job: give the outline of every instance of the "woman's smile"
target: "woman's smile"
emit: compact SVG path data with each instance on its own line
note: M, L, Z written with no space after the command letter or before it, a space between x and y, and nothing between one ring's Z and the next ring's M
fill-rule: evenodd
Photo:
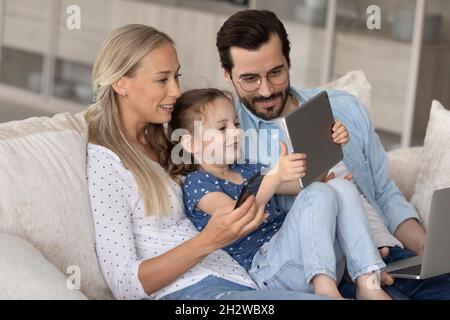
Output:
M174 105L175 104L160 104L159 107L163 109L165 111L169 113L172 113Z

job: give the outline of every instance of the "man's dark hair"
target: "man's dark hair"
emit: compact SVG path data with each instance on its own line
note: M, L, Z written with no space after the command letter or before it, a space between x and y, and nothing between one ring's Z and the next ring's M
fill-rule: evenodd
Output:
M248 50L256 50L269 41L271 35L276 33L281 41L283 54L288 62L288 66L290 66L290 60L289 56L290 50L290 42L286 31L283 24L273 12L266 10L245 10L236 13L229 18L221 27L217 34L216 45L219 52L220 61L225 70L230 74L234 65L230 53L230 47L236 47Z

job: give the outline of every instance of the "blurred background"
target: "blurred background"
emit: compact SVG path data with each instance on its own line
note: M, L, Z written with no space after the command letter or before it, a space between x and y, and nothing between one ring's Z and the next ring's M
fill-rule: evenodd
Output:
M385 147L389 149L423 144L432 99L438 99L445 105L450 105L450 0L284 0L280 1L256 0L0 0L0 122L24 119L33 116L49 116L61 112L79 112L92 101L91 70L99 46L107 33L118 26L129 23L145 23L168 33L176 42L183 73L181 80L182 90L197 87L213 86L229 89L223 79L215 46L216 33L224 21L233 13L245 9L268 9L274 11L285 24L292 44L291 84L298 88L315 87L335 79L352 70L363 70L372 86L372 119ZM381 7L381 30L369 30L366 25L367 9L371 4ZM81 29L69 30L66 23L69 15L66 8L77 4L81 10Z

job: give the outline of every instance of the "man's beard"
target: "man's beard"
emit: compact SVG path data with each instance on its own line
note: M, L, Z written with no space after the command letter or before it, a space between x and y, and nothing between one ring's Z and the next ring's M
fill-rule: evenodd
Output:
M288 86L285 91L280 92L272 94L269 98L261 97L256 97L252 98L252 104L247 99L240 97L240 99L246 107L248 109L254 114L261 118L265 120L272 120L279 117L282 113L285 108L287 101L289 96L290 86ZM267 100L278 98L280 96L282 101L279 110L275 110L276 107L266 108L264 113L262 112L258 112L255 107L255 103L259 102L263 102Z

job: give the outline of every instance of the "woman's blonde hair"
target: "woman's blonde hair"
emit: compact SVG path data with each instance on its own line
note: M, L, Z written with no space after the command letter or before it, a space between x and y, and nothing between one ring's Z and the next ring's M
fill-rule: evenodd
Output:
M152 27L138 24L129 24L116 29L110 33L104 41L97 56L93 69L92 78L95 103L88 108L85 118L88 124L88 138L89 142L103 146L111 150L119 156L124 166L133 174L141 196L145 204L147 215L154 215L161 217L170 213L171 209L169 194L173 194L174 190L171 186L169 177L162 169L157 166L138 148L127 138L120 120L117 95L112 86L114 82L124 76L133 77L140 65L140 61L151 51L164 43L174 43L170 37ZM146 139L151 147L157 154L160 165L165 167L170 153L168 149L170 142L162 124L148 124ZM178 197L173 195L174 200Z

